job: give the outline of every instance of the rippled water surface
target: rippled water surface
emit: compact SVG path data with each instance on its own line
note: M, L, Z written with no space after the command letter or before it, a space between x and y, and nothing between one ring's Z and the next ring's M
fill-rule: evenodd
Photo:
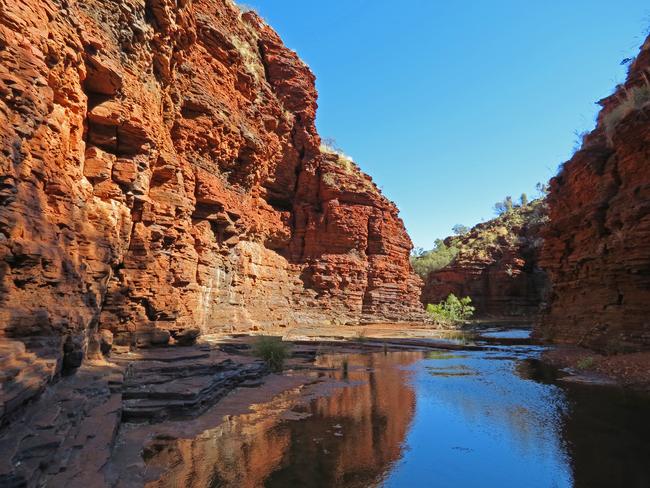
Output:
M536 360L541 350L532 346L497 346L484 351L412 352L322 357L318 365L335 368L326 374L342 381L332 392L290 407L290 415L282 403L258 408L254 413L235 417L197 439L178 442L177 455L182 461L156 486L269 487L539 487L650 487L650 406L645 399L609 389L557 383L552 373L541 368Z

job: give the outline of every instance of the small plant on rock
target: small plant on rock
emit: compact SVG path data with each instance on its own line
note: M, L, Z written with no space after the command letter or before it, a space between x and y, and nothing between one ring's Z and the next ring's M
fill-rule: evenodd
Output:
M282 339L278 337L268 337L261 337L253 344L253 354L266 362L270 369L274 372L280 372L283 368L285 360L289 357L290 353L288 344L282 341Z
M444 301L437 304L428 304L426 309L428 313L432 315L435 321L441 324L448 324L452 325L469 319L473 316L475 309L471 304L472 301L470 297L457 298L452 292Z
M577 363L577 368L581 370L586 370L590 369L594 366L595 362L594 358L590 356L580 359Z
M604 126L608 143L613 145L613 137L616 131L618 124L628 115L633 112L646 108L650 103L650 82L644 73L645 80L644 84L636 86L623 90L624 94L621 98L618 105L602 116L602 122Z
M358 330L354 337L354 340L361 343L366 342L367 338L366 333L367 335L367 331L364 329Z

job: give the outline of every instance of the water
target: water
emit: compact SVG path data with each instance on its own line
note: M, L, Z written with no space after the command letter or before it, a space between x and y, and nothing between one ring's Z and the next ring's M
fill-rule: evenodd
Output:
M619 390L560 384L552 371L541 367L537 359L542 349L532 346L502 346L480 351L408 352L346 356L349 365L345 373L342 355L319 358L319 365L337 368L329 375L342 383L329 394L312 398L298 404L277 403L259 407L254 413L231 418L217 428L206 432L198 439L179 441L170 455L177 464L157 486L268 487L518 487L650 487L650 402Z
M489 329L480 333L480 337L494 338L501 339L526 339L530 338L532 330L528 329Z

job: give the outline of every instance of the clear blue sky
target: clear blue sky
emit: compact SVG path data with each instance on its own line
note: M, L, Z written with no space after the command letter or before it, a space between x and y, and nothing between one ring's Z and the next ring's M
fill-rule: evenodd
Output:
M535 183L553 177L559 164L570 157L578 132L592 128L598 107L593 103L611 93L616 84L624 80L626 68L618 63L636 54L650 24L650 4L640 0L550 0L531 2L516 0L451 1L415 0L401 3L390 0L247 0L279 33L289 47L297 51L316 74L319 93L318 129L323 137L331 137L370 174L388 197L397 203L415 245L431 249L435 238L447 236L455 223L470 225L493 217L492 205L506 195L534 194Z

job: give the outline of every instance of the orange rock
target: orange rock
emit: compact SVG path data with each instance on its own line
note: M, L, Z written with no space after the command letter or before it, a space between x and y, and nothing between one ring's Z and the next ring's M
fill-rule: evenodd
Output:
M444 301L451 292L459 297L470 296L477 318L535 318L539 313L548 285L548 280L544 272L539 268L540 236L545 209L539 200L526 207L517 207L510 213L477 225L452 244L460 250L454 260L442 269L430 273L422 291L422 302L434 304ZM448 238L445 242L450 246L452 238Z
M228 0L206 0L177 3L159 0L144 3L131 0L116 5L94 1L74 2L63 10L55 0L27 1L8 5L0 14L0 140L2 179L0 190L0 334L13 337L53 333L72 338L84 350L110 333L115 346L156 344L189 337L197 328L201 333L270 328L308 322L356 323L374 320L413 320L423 317L418 299L421 282L411 271L408 258L411 245L395 206L384 198L365 174L338 167L336 157L322 154L314 122L317 104L313 73L254 12L243 14Z
M650 89L647 73L650 66L650 38L646 40L630 69L627 81L611 96L601 101L602 108L595 130L585 137L581 148L551 182L549 198L551 224L546 231L541 263L549 272L553 286L548 309L538 330L540 336L559 342L575 343L607 353L629 351L650 350L650 166L650 132L648 100Z

